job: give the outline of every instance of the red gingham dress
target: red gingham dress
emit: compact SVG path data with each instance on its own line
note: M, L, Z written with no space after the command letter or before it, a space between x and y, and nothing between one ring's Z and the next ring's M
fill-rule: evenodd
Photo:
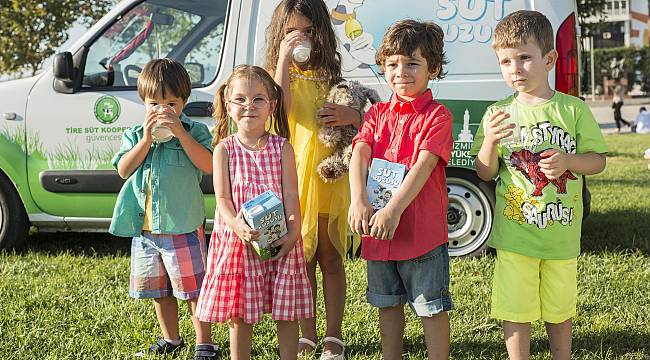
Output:
M284 257L276 261L271 260L261 261L250 246L244 245L234 232L226 226L217 211L215 217L215 227L212 234L208 254L207 268L196 310L197 317L204 322L225 322L234 318L240 318L246 323L257 323L261 321L264 313L271 313L273 320L293 321L315 316L311 288L307 275L302 240L298 239L293 249ZM273 190L281 199L282 189L281 153L286 139L276 135L270 134L265 148L259 151L245 149L234 134L221 141L228 151L232 197L235 211L239 212L242 203L268 190Z

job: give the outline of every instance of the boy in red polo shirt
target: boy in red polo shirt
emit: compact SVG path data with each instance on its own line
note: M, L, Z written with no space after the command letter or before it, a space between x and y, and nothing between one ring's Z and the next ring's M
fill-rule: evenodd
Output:
M362 235L362 257L368 261L368 285L366 295L368 302L379 309L382 349L385 360L401 359L404 327L404 304L408 302L411 308L422 320L429 359L447 359L449 352L449 319L447 313L453 307L449 290L449 263L447 249L447 195L444 168L449 160L452 148L452 118L450 112L433 98L428 86L428 81L445 76L442 66L447 63L443 50L443 31L435 23L404 20L391 25L377 54L377 63L385 72L386 81L394 92L390 102L377 103L366 113L362 127L353 142L353 152L350 168L350 182L352 199L348 219L352 231ZM366 189L369 164L375 158L405 165L408 170L403 182L384 207L373 214Z

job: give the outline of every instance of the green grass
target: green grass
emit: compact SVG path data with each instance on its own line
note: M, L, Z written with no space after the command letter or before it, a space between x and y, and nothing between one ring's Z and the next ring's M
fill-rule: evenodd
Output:
M154 341L159 334L151 301L135 301L128 298L129 240L113 238L105 235L39 234L31 238L28 247L22 251L0 253L0 359L124 359ZM583 254L579 259L579 288L578 315L575 320L573 359L650 359L650 191L650 173L641 157L642 151L650 145L649 135L607 136L611 151L606 172L588 179L592 195L592 215L585 221L583 233ZM505 359L506 355L499 322L488 318L490 285L494 257L487 256L479 259L456 260L451 263L452 292L456 309L451 312L452 330L451 355L453 359ZM360 260L347 262L348 291L344 329L350 359L381 359L376 311L365 302L365 263ZM267 319L256 327L253 352L256 359L277 359L274 324ZM425 359L426 353L419 321L408 311L405 339L406 359ZM533 359L551 359L542 323L533 325L532 347ZM186 307L182 305L181 330L189 343L194 342ZM227 348L227 326L213 325L214 339L223 348ZM192 359L192 350L186 349L175 358ZM321 337L325 326L321 316L318 323ZM322 315L322 300L318 308Z
M57 148L46 155L49 160L49 167L55 169L96 169L109 164L114 154L114 150L108 146L101 148L94 147L83 152L80 152L76 145L69 141L62 145L58 145Z

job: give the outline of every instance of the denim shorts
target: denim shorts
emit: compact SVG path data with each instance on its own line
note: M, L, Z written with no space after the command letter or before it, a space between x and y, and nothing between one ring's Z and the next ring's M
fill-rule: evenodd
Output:
M367 267L368 286L366 292L367 301L372 305L379 308L393 307L403 305L408 302L413 311L420 317L431 317L436 314L454 309L449 289L449 257L446 243L426 253L413 259L396 261L380 261L368 260Z
M158 298L170 296L185 300L198 298L206 268L206 244L202 228L190 233L174 235L160 234L153 234L144 230L141 235L132 238L131 255L130 296L134 298Z

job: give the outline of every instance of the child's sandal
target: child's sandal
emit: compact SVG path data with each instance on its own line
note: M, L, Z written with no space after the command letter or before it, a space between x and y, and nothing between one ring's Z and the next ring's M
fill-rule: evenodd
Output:
M340 346L341 348L341 353L339 354L332 354L330 350L324 351L321 355L320 360L344 360L345 356L345 343L341 340L335 337L328 336L324 338L323 338L322 342L324 343L328 342L336 344Z
M312 353L316 350L317 344L313 341L307 338L302 338L302 337L298 339L299 346L301 344L311 347L311 350L307 351L299 351L299 356L306 356Z

